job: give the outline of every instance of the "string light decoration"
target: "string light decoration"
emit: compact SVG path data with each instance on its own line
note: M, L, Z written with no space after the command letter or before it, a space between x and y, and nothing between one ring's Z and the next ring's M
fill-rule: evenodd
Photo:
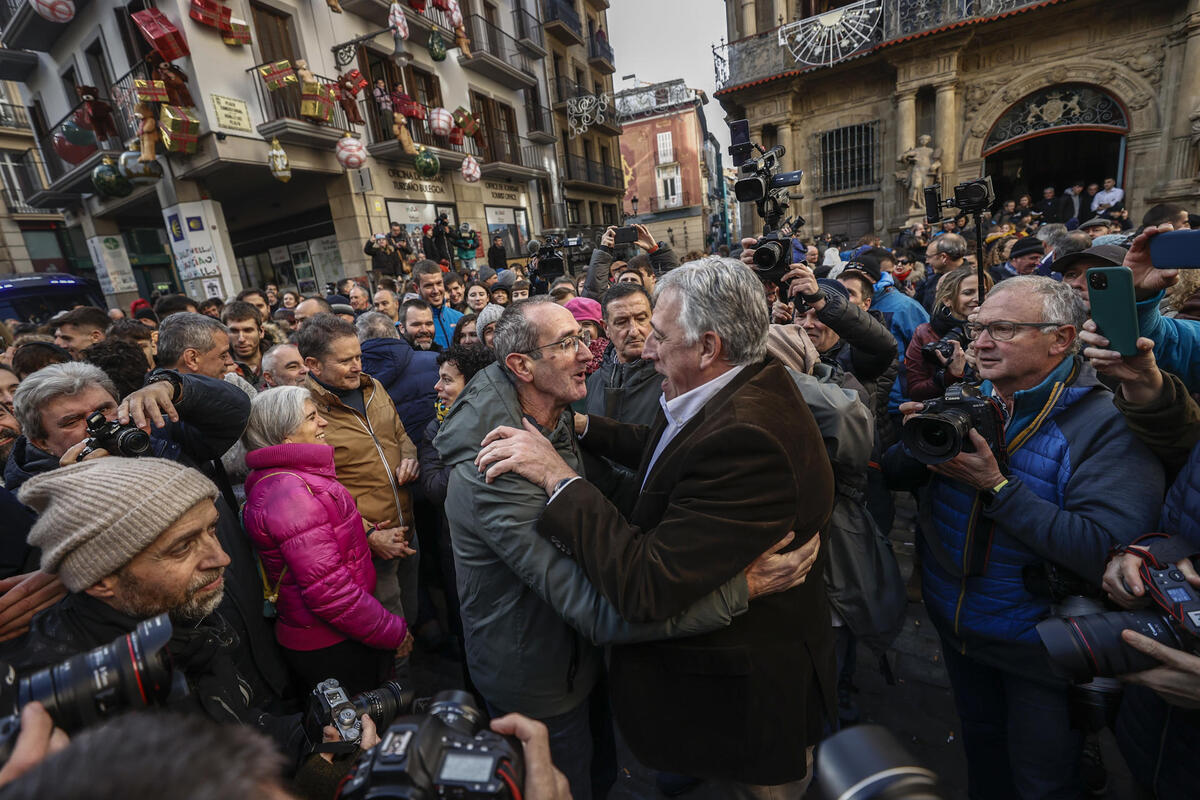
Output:
M850 56L871 42L882 17L883 0L861 0L856 3L815 16L783 25L778 29L778 44L788 48L797 62L815 66L830 66Z

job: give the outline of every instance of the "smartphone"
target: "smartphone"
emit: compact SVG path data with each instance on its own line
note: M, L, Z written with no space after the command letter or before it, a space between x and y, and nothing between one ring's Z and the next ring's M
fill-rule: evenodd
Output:
M1137 354L1136 341L1139 334L1139 328L1131 269L1121 266L1088 269L1086 275L1091 313L1099 332L1110 341L1109 349L1119 352L1123 357Z
M618 227L615 232L614 244L630 244L636 242L639 236L638 232L634 226L627 226L623 227Z
M1190 230L1186 229L1158 234L1151 239L1150 244L1151 261L1156 269L1200 269L1200 230Z
M731 142L728 151L732 158L733 167L739 167L748 160L754 148L751 143L748 119L730 121L730 132Z

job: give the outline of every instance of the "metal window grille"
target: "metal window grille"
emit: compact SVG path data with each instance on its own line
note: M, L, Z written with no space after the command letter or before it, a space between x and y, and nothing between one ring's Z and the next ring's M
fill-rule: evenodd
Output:
M819 134L820 150L821 190L823 194L840 193L878 185L878 120L868 123L843 127Z

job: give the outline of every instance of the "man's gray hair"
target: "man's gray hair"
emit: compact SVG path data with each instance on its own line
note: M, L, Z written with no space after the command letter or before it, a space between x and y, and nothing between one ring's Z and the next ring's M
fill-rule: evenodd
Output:
M191 312L180 312L170 316L160 324L157 352L157 361L160 366L171 368L177 366L184 352L188 349L194 349L202 353L210 350L214 347L213 339L218 332L228 334L227 327L214 318Z
M493 348L498 361L508 370L506 359L511 354L529 352L538 346L538 330L526 313L536 305L553 304L550 295L538 295L512 304L505 309L496 323ZM482 310L478 327L482 341L482 330L485 326L482 320L482 315L491 305Z
M388 338L399 339L400 335L390 317L380 312L372 311L358 316L354 323L357 336L361 343L370 339Z
M935 253L943 254L952 260L956 260L964 258L967 254L968 248L966 240L963 236L953 233L944 233L933 240L935 247Z
M41 410L50 401L58 397L76 395L93 386L99 386L105 390L116 400L118 396L114 383L104 371L93 364L81 362L68 362L47 366L31 374L17 386L13 396L14 414L25 436L30 440L46 438L47 434L41 416Z
M722 341L725 357L733 365L752 364L766 356L769 320L763 286L751 270L737 260L714 257L690 263L667 272L657 283L655 294L656 308L666 292L675 291L679 299L678 321L683 328L685 343L694 344L708 331L714 332Z
M1040 296L1043 305L1041 320L1049 323L1068 324L1073 326L1078 334L1088 317L1087 309L1075 290L1066 284L1043 276L1030 275L1012 277L997 284L988 294L988 298L1005 291L1023 291ZM1077 335L1070 352L1074 354L1080 349L1081 343Z
M1048 244L1057 250L1063 238L1068 234L1068 230L1065 224L1059 223L1049 223L1039 228L1034 237L1044 244Z
M249 419L242 438L247 452L283 443L284 438L295 431L305 419L304 403L313 397L308 389L300 386L278 386L260 392L252 399Z
M263 372L275 373L281 365L277 363L282 356L282 351L288 347L296 347L292 343L275 344L263 354L261 363Z

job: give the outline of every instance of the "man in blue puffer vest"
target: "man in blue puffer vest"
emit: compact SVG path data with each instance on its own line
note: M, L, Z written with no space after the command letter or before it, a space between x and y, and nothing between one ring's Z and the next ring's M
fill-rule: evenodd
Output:
M1074 353L1086 312L1072 288L1043 277L1010 278L992 289L971 327L982 391L1004 407L1007 467L1003 469L977 430L970 435L975 449L936 466L923 512L922 568L924 603L939 634L962 725L970 798L1079 798L1084 794L1078 767L1084 734L1071 726L1066 683L1054 676L1034 626L1051 614L1051 596L1029 579L1053 570L1088 582L1096 593L1110 548L1133 540L1156 521L1164 487L1163 467L1128 429L1091 367ZM897 478L922 468L898 446L888 453L887 468ZM901 409L908 417L921 409L920 404L906 403Z

